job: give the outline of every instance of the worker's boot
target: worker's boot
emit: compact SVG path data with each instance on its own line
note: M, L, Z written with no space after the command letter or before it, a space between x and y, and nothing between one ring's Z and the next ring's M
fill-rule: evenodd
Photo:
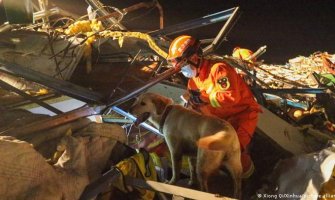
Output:
M247 179L248 178L253 174L255 169L254 164L249 154L245 153L241 153L241 161L243 170L242 177L243 179Z

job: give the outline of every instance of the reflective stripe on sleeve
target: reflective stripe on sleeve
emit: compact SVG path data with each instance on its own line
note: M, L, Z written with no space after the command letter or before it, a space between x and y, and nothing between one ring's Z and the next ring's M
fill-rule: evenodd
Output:
M216 96L217 92L215 91L214 91L210 93L209 98L210 102L213 107L221 107L218 101L217 100Z
M206 91L207 94L210 94L212 91L214 87L214 84L211 83Z

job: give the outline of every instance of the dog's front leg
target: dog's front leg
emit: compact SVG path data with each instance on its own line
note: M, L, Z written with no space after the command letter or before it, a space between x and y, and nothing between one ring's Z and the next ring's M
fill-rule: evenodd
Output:
M180 177L180 173L182 164L182 154L175 152L171 152L172 169L172 177L170 181L169 180L169 184L174 184L178 181Z
M189 168L190 172L190 179L188 183L189 186L191 186L195 185L197 180L196 177L196 161L197 161L196 157L193 157L189 156L188 159Z

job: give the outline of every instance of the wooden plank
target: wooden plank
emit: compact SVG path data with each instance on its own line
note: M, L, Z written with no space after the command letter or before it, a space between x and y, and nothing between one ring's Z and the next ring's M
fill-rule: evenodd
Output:
M214 194L204 192L187 188L177 186L148 180L138 179L126 176L125 179L127 185L130 185L141 188L170 194L191 199L200 200L234 200L233 198L225 197Z
M99 106L93 107L89 107L85 105L85 106L76 109L68 112L53 116L52 117L33 122L19 127L15 127L5 130L1 132L0 133L1 136L6 135L10 135L14 137L18 135L22 136L25 135L36 132L52 128L75 120L80 118L99 114L104 107Z

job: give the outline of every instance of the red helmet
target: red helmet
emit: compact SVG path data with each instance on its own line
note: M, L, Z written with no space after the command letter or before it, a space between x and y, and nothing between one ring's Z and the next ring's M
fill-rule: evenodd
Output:
M178 62L185 58L189 58L191 56L196 53L201 54L200 43L199 41L192 37L187 35L183 35L174 39L171 44L169 49L169 53L167 59L168 60L172 61L175 60Z

